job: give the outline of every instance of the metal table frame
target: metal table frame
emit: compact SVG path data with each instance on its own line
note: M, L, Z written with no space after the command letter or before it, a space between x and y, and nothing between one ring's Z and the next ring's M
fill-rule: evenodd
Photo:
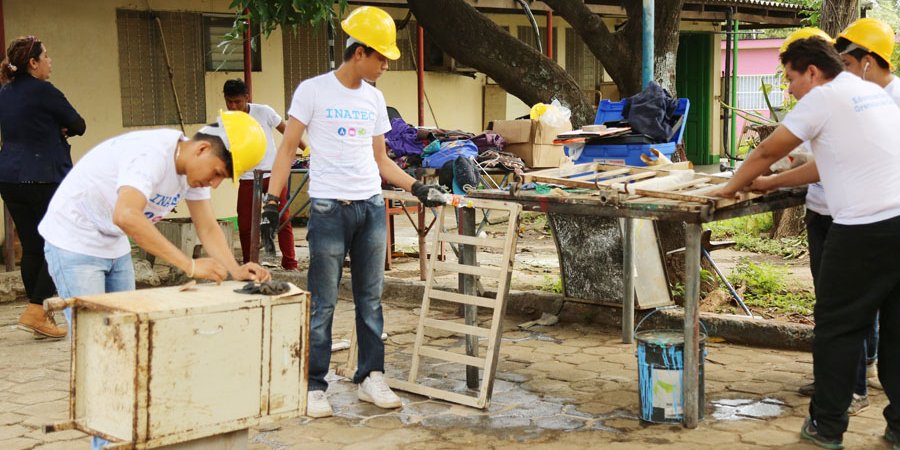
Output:
M805 188L775 192L751 201L719 209L711 204L677 204L665 201L636 203L632 202L611 202L596 196L584 195L559 196L537 194L533 191L511 192L496 190L480 191L470 194L471 197L521 203L524 211L621 218L625 219L623 234L623 273L624 277L622 323L623 343L634 343L634 243L633 239L634 219L646 219L683 223L686 232L684 319L684 426L695 429L698 425L701 406L699 402L699 366L701 356L699 350L699 297L702 224L732 218L788 208L805 204Z

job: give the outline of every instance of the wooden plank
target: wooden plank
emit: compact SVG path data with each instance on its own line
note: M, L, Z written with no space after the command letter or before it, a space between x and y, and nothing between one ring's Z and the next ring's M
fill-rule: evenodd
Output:
M630 173L631 169L625 168L623 169L614 170L599 172L592 172L587 174L568 177L567 178L571 180L592 180L600 178L606 178L613 177Z
M445 242L461 244L474 245L479 247L498 248L504 248L505 244L505 239L493 238L481 238L474 236L469 236L446 232L441 232L439 238L441 240Z
M435 270L442 270L457 273L495 278L499 277L501 271L497 268L492 268L477 266L472 266L444 261L436 261L432 264Z
M472 305L489 308L495 308L496 300L488 297L473 296L435 289L426 290L426 298L428 298L452 302L465 305Z
M426 386L402 380L390 378L386 378L387 384L392 388L428 397L447 401L475 408L481 409L485 406L480 402L478 398Z
M602 186L611 186L616 184L620 184L627 183L633 181L651 178L655 177L657 174L653 172L642 172L626 176L598 182L595 184Z
M682 193L636 189L634 194L650 197L683 201L707 204L714 204L718 198L695 195L690 195Z
M477 327L449 321L426 318L424 325L427 327L448 331L460 334L477 336L487 338L489 330L485 328Z
M429 357L449 362L457 363L469 366L474 366L480 368L484 368L486 364L484 359L457 353L436 349L432 347L422 346L418 352L420 356Z

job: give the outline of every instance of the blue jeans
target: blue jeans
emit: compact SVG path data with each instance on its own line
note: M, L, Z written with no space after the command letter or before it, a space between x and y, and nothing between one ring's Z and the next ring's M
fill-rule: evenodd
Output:
M386 236L386 223L383 197L379 194L368 199L350 202L316 198L311 199L307 238L309 243L310 263L308 274L308 286L312 299L312 313L310 329L310 346L309 391L326 390L328 385L325 379L330 366L333 318L345 256L349 253L352 291L355 305L355 319L358 348L358 368L352 382L359 383L373 371L384 371L384 345L381 339L383 324L381 297L383 289Z
M115 292L135 290L135 278L132 261L130 254L114 259L94 257L64 250L45 241L44 252L50 274L57 288L58 295L63 298L69 298L82 295L91 295ZM92 450L102 449L109 442L101 438L92 437ZM66 308L65 315L70 330L72 323L72 313L71 308Z

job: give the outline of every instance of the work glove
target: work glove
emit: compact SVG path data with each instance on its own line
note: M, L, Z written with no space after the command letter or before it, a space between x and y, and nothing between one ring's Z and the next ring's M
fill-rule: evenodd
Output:
M267 201L264 205L261 216L260 229L260 235L265 255L270 257L275 255L275 249L274 238L280 222L279 207L278 203L272 203Z
M426 185L419 181L415 181L413 185L411 191L425 207L436 207L446 204L445 196L447 192L441 185Z

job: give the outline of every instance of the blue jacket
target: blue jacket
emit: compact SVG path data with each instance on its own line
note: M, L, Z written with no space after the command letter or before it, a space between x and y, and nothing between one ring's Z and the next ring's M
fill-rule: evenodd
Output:
M0 150L0 183L38 182L43 183L59 183L72 167L71 148L61 130L66 129L66 136L83 135L86 128L85 122L60 91L49 82L37 79L26 73L20 73L9 83L0 88L0 137L3 141Z

